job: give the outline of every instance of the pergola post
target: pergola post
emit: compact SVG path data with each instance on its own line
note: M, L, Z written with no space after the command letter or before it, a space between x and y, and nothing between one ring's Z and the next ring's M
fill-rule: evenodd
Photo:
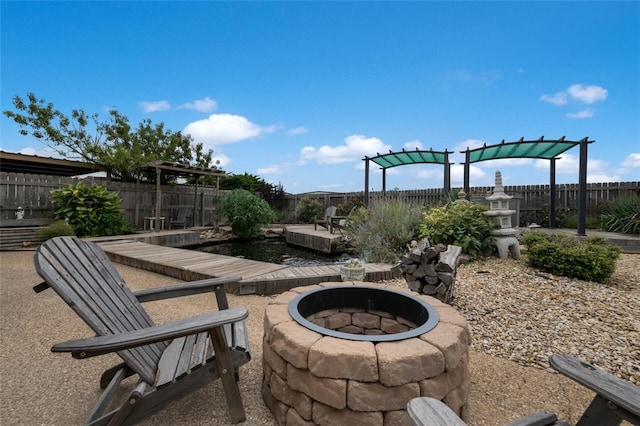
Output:
M161 212L160 213L161 207L161 169L157 164L155 168L156 170L156 212L155 217L156 215L155 222L155 232L159 232L159 228Z
M385 197L386 195L386 168L383 168L382 171L382 196Z
M552 158L550 161L550 191L549 214L549 222L548 224L549 228L556 228L556 183L555 179L556 171L556 159Z
M467 150L465 152L464 174L463 181L463 186L466 197L468 200L470 197L470 193L469 195L470 189L469 183L470 177L470 151L468 147L467 146Z
M366 155L365 158L365 181L364 183L365 187L364 195L364 199L363 201L365 206L368 206L369 202L369 159Z
M587 174L587 164L588 138L586 137L580 140L579 178L579 197L578 220L577 236L585 236L586 234L585 230L586 226L586 218Z
M443 186L444 188L445 194L449 195L451 190L450 177L450 170L449 155L448 157L449 152L445 149L444 154L444 182Z

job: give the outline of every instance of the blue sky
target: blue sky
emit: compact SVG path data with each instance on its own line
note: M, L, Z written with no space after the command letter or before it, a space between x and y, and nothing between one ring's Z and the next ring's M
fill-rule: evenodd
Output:
M256 174L270 182L281 183L288 192L331 191L359 191L364 189L364 156L416 148L452 151L452 187L462 187L462 149L521 139L590 138L588 176L590 182L640 181L640 2L194 2L184 1L162 2L63 2L1 1L1 110L12 109L12 97L32 92L67 114L77 107L106 119L108 109L115 108L136 124L147 118L186 133L213 150L226 172ZM548 160L504 160L472 164L470 186L493 185L495 171L501 170L504 184L548 184ZM387 189L441 188L443 168L438 165L410 165L387 170ZM53 156L42 143L19 134L17 125L3 115L0 146L4 151ZM578 148L573 148L557 162L557 183L578 183ZM379 171L372 167L369 187L379 190L382 184Z

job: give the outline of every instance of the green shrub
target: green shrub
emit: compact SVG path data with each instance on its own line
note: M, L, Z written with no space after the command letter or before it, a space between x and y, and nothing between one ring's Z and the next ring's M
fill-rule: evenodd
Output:
M324 214L323 206L321 202L317 200L313 200L305 196L301 198L298 206L299 218L302 223L314 223L315 219L320 219Z
M487 206L470 203L464 203L458 204L452 203L441 207L436 207L425 213L420 228L420 236L428 239L431 244L448 244L460 246L463 252L474 256L481 255L491 247L488 239L491 229L498 227L498 223L483 213L488 210Z
M406 250L406 244L416 237L422 213L421 207L396 200L397 201L375 202L370 203L368 207L356 207L347 218L343 232L346 237L354 244L359 257L369 262L376 262L393 263L400 259Z
M53 212L56 220L65 220L72 226L77 236L82 237L91 237L126 234L132 232L136 229L127 222L122 214L121 205L122 201L116 192L110 192L105 187L98 185L85 186L81 180L75 185L69 185L51 192L55 206Z
M586 281L605 282L609 280L615 271L615 263L620 253L620 248L599 237L592 237L582 241L575 237L557 234L546 234L538 232L527 232L520 241L526 246L528 255L528 263L532 266L555 275L581 279Z
M230 223L234 234L241 238L250 238L260 235L262 226L273 223L276 219L276 215L267 202L246 190L240 189L236 189L223 198L221 205L221 212L226 216Z
M36 235L39 239L46 240L56 237L61 236L74 236L75 234L73 227L70 224L63 220L58 220L46 226L41 227L36 231Z
M640 197L622 197L615 200L605 207L601 216L601 226L605 231L629 234L640 234Z

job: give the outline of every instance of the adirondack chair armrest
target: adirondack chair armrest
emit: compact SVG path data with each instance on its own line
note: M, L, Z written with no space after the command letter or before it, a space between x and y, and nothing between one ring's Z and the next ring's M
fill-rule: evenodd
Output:
M192 295L215 291L220 289L224 289L224 284L241 281L242 277L238 276L226 276L228 277L211 278L156 288L141 290L132 292L140 302L147 302ZM220 306L220 309L225 309L227 306Z
M407 405L407 412L412 422L416 426L467 426L450 408L441 401L437 399L429 397L417 397L410 400Z
M74 358L82 359L119 351L152 343L169 340L202 332L218 327L243 320L249 316L246 308L231 308L224 310L178 320L155 326L115 335L105 335L59 343L52 347L52 352L71 352Z
M549 361L550 365L557 371L580 384L593 391L599 396L610 402L609 407L613 406L620 417L634 424L640 424L640 388L628 382L577 358L567 355L561 355L558 354L550 356Z

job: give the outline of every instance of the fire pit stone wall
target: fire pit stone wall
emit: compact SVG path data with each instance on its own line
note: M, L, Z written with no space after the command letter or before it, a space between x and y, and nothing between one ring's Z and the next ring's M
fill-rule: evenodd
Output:
M431 396L443 401L465 420L467 416L467 402L470 385L468 350L470 338L468 324L462 315L453 308L431 297L414 293L407 289L403 292L426 301L437 310L440 320L434 329L417 337L398 341L380 342L350 340L328 336L306 328L294 320L289 313L287 305L298 295L321 287L342 286L346 283L323 283L319 285L295 288L278 296L266 308L264 320L262 396L265 402L280 425L370 425L374 426L397 425L411 425L406 410L406 404L412 397ZM373 286L372 283L352 283Z

